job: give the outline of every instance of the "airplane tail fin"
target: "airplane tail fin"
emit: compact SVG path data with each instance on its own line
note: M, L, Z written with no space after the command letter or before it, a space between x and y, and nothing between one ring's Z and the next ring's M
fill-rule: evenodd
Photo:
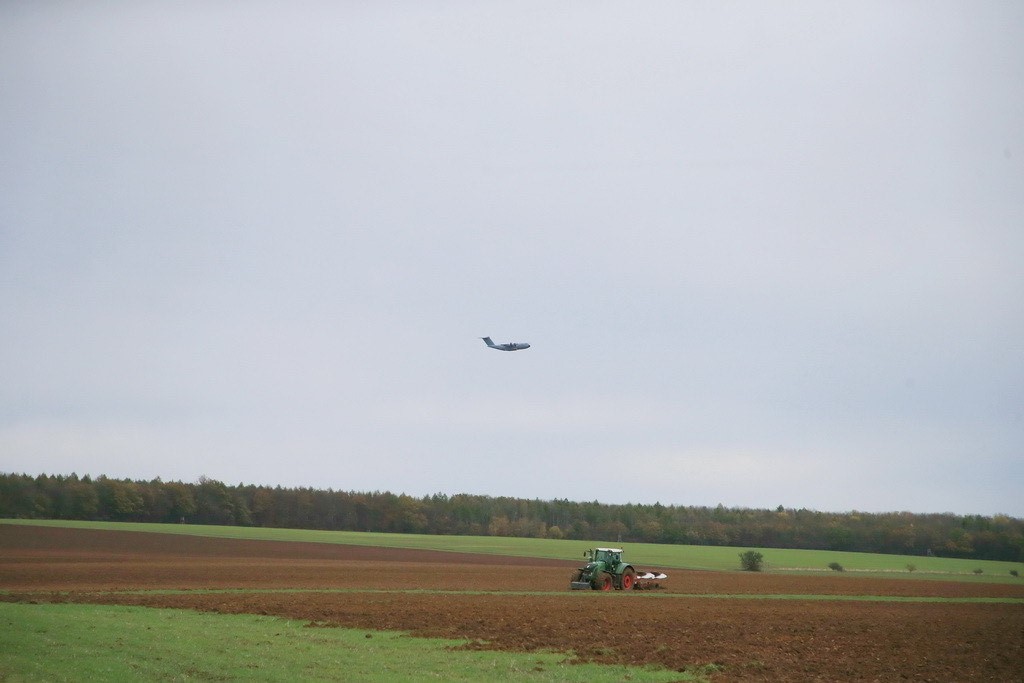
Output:
M493 342L490 337L484 337L482 338L486 345L490 347L494 347L495 345Z

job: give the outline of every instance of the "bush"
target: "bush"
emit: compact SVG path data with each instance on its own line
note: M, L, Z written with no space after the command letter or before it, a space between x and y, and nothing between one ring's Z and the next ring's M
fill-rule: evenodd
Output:
M746 571L761 571L763 567L764 561L762 553L751 550L739 554L741 564L741 568Z
M843 566L837 562L831 562L828 566L829 569L839 572L843 572L844 570Z
M977 568L973 570L973 572L975 575L979 575L983 573L983 571L981 568Z
M1009 571L1010 575L1014 577L1018 577L1020 575L1019 574L1018 570L1014 569L1013 569Z
M912 572L916 571L917 568L915 564L911 563L910 563L906 565L906 567L907 571L912 573Z

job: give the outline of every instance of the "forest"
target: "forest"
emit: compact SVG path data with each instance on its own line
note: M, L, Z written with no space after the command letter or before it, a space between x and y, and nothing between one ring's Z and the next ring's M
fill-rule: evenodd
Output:
M1002 515L990 516L900 512L825 512L779 506L775 509L649 504L613 504L442 493L421 497L377 491L363 492L227 484L204 477L193 483L115 479L102 476L5 474L0 474L0 517L205 524L429 534L540 537L606 541L772 548L794 548L937 556L1024 562L1024 520Z

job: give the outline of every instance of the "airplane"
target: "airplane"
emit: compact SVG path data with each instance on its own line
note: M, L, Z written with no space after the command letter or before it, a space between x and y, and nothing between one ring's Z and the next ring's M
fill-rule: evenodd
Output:
M531 344L523 342L512 342L501 344L495 344L490 337L482 337L483 340L489 348L504 351L515 351L530 348Z

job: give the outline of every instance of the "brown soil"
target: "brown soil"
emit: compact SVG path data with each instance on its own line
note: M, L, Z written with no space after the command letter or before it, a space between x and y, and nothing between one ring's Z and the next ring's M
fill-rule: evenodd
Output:
M0 524L0 589L4 600L70 601L186 608L217 612L263 614L308 620L313 625L402 630L418 635L469 639L467 647L512 650L558 649L590 661L660 665L675 669L711 663L723 667L713 680L958 680L1024 681L1024 603L947 603L772 599L773 595L1024 598L1024 585L964 583L918 580L683 571L673 570L664 591L645 593L568 592L567 583L575 562L321 544L229 540L161 534L76 530ZM236 588L241 592L205 594L122 594L110 590ZM336 592L256 593L244 589L332 589ZM407 593L405 589L437 590L444 593ZM542 591L527 596L515 591Z

